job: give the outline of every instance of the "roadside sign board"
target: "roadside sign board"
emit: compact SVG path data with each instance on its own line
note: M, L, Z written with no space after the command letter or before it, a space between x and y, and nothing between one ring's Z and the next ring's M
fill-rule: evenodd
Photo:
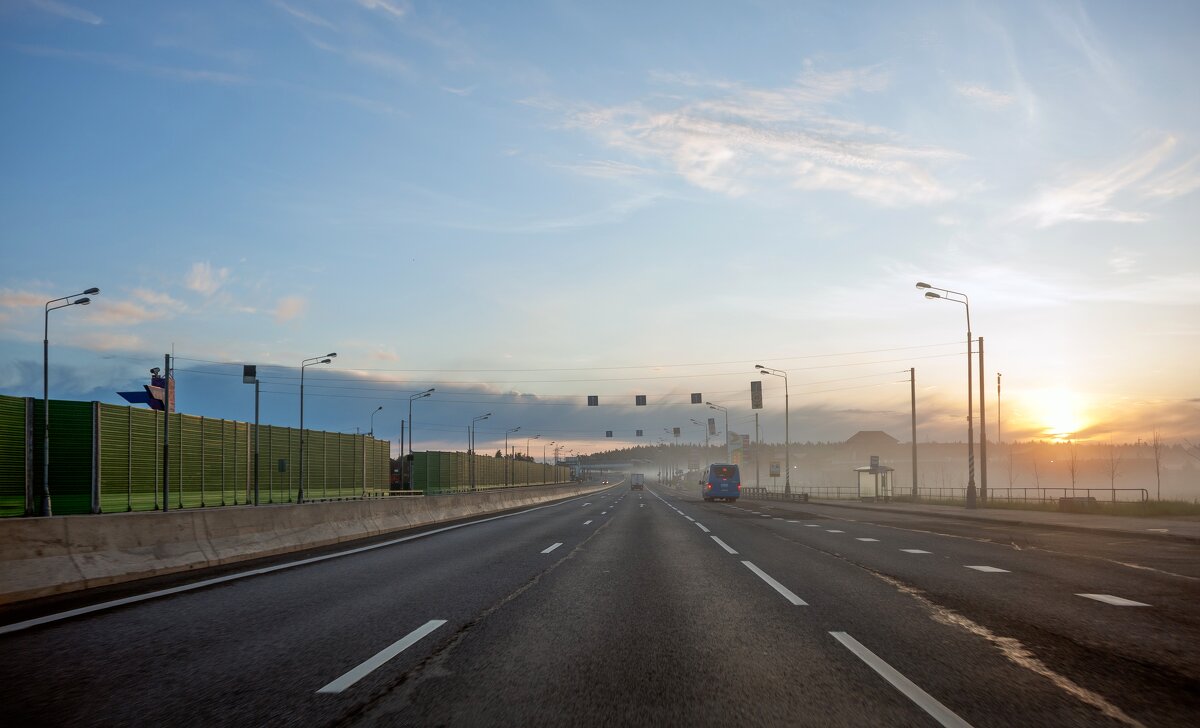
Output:
M781 465L780 461L772 460L769 465L769 477L775 478L780 477L781 473Z
M750 382L751 400L751 405L752 409L763 409L762 396L762 384L761 380L754 380Z

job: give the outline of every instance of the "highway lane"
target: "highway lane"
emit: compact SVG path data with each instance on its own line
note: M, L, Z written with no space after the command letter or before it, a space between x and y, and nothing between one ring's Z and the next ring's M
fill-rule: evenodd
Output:
M883 526L863 521L861 511L746 500L735 505L707 504L685 491L665 491L688 514L735 531L770 554L763 559L784 574L824 562L841 563L871 575L922 605L927 618L950 622L1004 650L1023 652L1012 659L1101 709L1116 708L1132 720L1152 725L1188 724L1200 711L1200 663L1193 646L1200 642L1199 582L1185 575L1121 564L1111 559L1112 535L1076 533L1070 543L1079 554L1018 547L975 529L972 537L954 533L978 524L921 524L910 529L891 522ZM1180 551L1189 546L1172 543L1172 561L1183 563ZM1200 560L1200 548L1192 547L1190 561ZM805 559L795 559L797 549L809 553ZM927 526L951 533L930 532Z
M8 712L22 725L180 724L185 725L642 725L651 721L674 725L1188 725L1198 712L1193 582L1140 569L1114 570L1102 560L1064 557L966 538L835 518L757 502L707 504L687 491L630 491L620 483L607 492L362 552L0 636L0 679L21 687ZM1144 598L1151 607L1121 607L1074 595L1093 592Z
M320 724L338 719L377 688L416 664L423 654L518 588L528 584L613 515L623 493L615 489L362 552L129 605L0 636L0 680L23 687L5 714L18 725L211 724L241 725ZM343 693L318 695L317 691L433 619L447 622ZM557 542L558 550L542 553Z

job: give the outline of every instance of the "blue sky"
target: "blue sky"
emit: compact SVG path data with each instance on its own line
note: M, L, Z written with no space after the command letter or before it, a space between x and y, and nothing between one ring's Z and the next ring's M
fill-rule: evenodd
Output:
M965 330L962 307L920 297L917 279L970 294L973 330L986 338L989 397L1002 371L1007 434L1133 440L1158 428L1171 439L1200 437L1200 211L1200 93L1195 80L1200 7L1191 2L665 3L520 3L305 0L187 4L20 0L0 6L0 82L7 100L0 151L0 393L39 395L41 307L45 300L99 285L94 305L52 314L52 396L116 401L173 347L181 359L179 408L205 416L248 419L253 409L234 362L280 365L264 399L264 419L290 425L298 418L294 368L302 358L337 350L331 371L309 370L309 425L352 432L381 403L376 430L395 439L411 393L436 385L439 394L419 404L418 446L462 447L470 417L491 410L489 438L513 426L590 451L611 428L619 441L648 440L713 413L684 403L694 390L731 408L731 430L752 431L747 390L756 361L791 371L793 439L841 440L860 429L883 429L907 439L908 388L898 371L917 368L922 440L962 439ZM781 384L766 381L765 438L782 439ZM587 393L605 398L599 410L581 406ZM634 393L647 393L651 407L630 407Z

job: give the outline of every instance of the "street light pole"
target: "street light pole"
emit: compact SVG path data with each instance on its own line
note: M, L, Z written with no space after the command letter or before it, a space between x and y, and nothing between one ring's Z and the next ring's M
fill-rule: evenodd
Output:
M48 517L53 515L49 484L49 445L50 441L49 428L48 369L48 316L50 311L74 305L89 305L91 300L87 296L96 295L100 292L98 288L92 287L80 293L50 300L46 302L44 310L43 371L43 400L44 404L43 419L43 489L41 505L41 515ZM72 301L75 296L83 296ZM60 305L51 306L56 303Z
M785 383L785 466L786 470L785 477L785 494L791 494L790 481L790 476L791 472L790 463L790 407L789 396L788 375L787 371L783 370L766 367L760 364L755 367L763 375L777 376L783 378Z
M475 439L474 432L476 422L488 419L491 415L490 412L483 415L473 418L470 427L470 458L469 462L470 470L470 483L471 491L475 492L477 488L476 467Z
M705 403L712 409L724 412L725 426L724 436L726 441L727 457L726 461L729 462L732 460L730 440L730 434L728 424L728 409L710 402Z
M973 510L976 506L976 498L973 421L973 408L972 336L969 309L969 299L967 295L960 292L937 288L923 282L918 282L915 286L919 289L935 289L926 291L924 295L928 299L939 299L956 302L963 304L966 310L967 334L967 382L968 404L967 420L968 426L968 464L969 468L966 507ZM950 295L962 297L952 299Z
M373 419L376 414L383 409L382 405L378 407L371 413L370 420L369 436L374 437L373 424Z
M435 391L435 388L431 388L422 392L412 395L408 399L409 403L408 418L408 451L411 456L413 452L412 437L414 428L413 426L412 403L417 399L428 397ZM403 463L404 448L402 441L401 455Z
M318 364L329 364L337 355L335 351L325 355L302 360L301 367L300 410L300 444L299 453L300 457L299 470L299 484L297 494L297 503L303 503L305 434L304 425L304 375L307 367Z
M505 435L505 447L506 469L505 477L506 477L505 485L507 486L512 485L510 475L515 475L513 466L512 459L509 455L509 447L508 436L510 433L514 433L520 430L520 426L506 430Z

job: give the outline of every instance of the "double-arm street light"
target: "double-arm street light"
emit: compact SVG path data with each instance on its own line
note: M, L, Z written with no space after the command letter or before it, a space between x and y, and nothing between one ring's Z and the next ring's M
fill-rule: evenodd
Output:
M370 418L370 423L369 436L374 437L373 422L374 416L384 408L380 405L371 413Z
M786 470L785 477L785 493L790 495L790 476L791 472L790 463L790 408L787 375L787 371L778 369L770 368L760 364L754 366L759 371L761 375L765 376L769 375L783 378L785 383L785 466Z
M732 461L730 438L728 423L728 409L722 406L714 404L710 402L706 402L706 405L711 409L723 412L725 417L725 425L724 434L726 442L727 456L726 462Z
M305 442L304 417L304 375L307 367L319 364L329 364L337 355L335 351L325 355L302 360L301 367L300 406L300 443L299 484L297 494L297 503L303 503L304 477L304 458Z
M520 430L520 426L506 430L505 435L505 457L507 461L506 476L506 485L510 485L510 474L515 479L515 470L513 467L513 459L509 454L509 448L508 435L516 432Z
M925 291L925 299L937 299L961 303L965 306L967 330L966 336L967 344L967 377L968 409L967 413L968 435L968 483L966 501L966 508L975 508L977 499L975 476L973 421L973 400L972 391L973 387L972 362L972 337L970 316L969 299L967 295L963 293L946 289L937 288L927 283L917 282L916 287Z
M695 424L701 427L704 434L705 448L705 458L707 458L707 450L709 446L709 437L708 428L706 423L702 423L692 417L690 420L693 424Z
M93 287L79 293L47 301L45 305L43 352L43 384L44 394L43 431L43 490L41 506L41 514L48 517L53 515L49 485L49 420L48 377L48 316L50 311L74 305L90 305L90 299L86 296L99 295L100 289ZM79 298L75 296L84 296Z
M414 426L413 423L412 404L415 400L431 396L436 388L431 388L422 392L412 395L408 399L408 450L409 454L413 454L413 447L412 443ZM401 446L401 461L404 462L404 444L402 439Z

